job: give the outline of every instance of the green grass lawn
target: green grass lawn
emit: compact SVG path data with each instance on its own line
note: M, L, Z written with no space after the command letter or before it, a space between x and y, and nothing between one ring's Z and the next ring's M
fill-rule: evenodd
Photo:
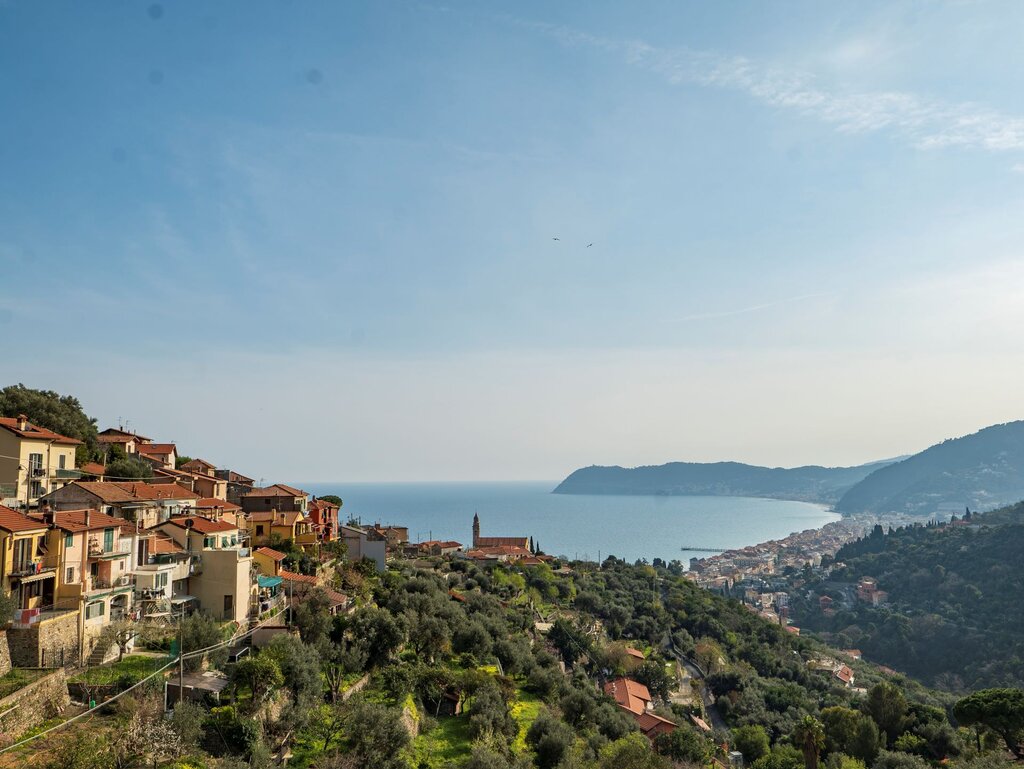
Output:
M521 683L516 688L516 696L510 707L511 714L519 725L519 732L513 743L513 749L521 753L527 750L525 739L526 732L539 714L542 703L540 697L533 693L526 691Z
M459 716L443 716L436 719L438 725L428 733L419 735L412 744L412 766L426 766L439 769L456 764L469 756L471 751L471 743L468 714Z
M92 668L75 675L69 681L73 683L87 683L93 685L106 685L129 679L134 683L140 681L167 662L164 658L153 657L140 655L127 655L120 661Z
M52 672L51 670L39 670L15 668L0 678L0 698L10 695L27 685Z

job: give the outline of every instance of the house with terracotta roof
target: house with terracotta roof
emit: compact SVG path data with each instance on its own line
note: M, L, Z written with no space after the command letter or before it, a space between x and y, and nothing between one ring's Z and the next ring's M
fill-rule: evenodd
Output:
M22 610L40 610L52 608L56 594L58 560L47 551L46 544L47 524L5 506L0 506L0 585L6 594L13 597L16 615ZM3 618L4 623L11 618Z
M42 496L81 476L80 472L75 469L75 451L82 442L30 423L24 414L14 418L0 417L0 504L16 507L34 507Z
M46 549L59 566L57 573L57 607L76 610L79 614L78 647L83 658L95 652L99 660L113 653L113 638L103 632L111 623L134 615L134 584L133 573L137 559L139 537L134 525L125 520L89 508L77 510L45 511L39 514L39 521L48 527ZM98 652L96 647L105 644Z
M308 504L308 493L281 483L262 488L254 488L241 496L240 503L245 513L277 511L306 513Z
M495 545L477 547L465 552L461 557L483 563L497 563L520 562L533 557L532 553L526 548L516 545Z
M216 466L209 462L200 458L194 458L182 464L176 469L199 475L205 475L211 477L216 477Z
M193 508L197 515L215 520L220 520L238 525L242 512L239 506L220 498L207 497L197 500Z
M157 484L138 481L121 482L75 481L42 497L39 502L48 504L53 511L89 508L139 524L140 528L149 528L169 518L191 510L200 496L196 493L174 484Z
M613 698L618 706L634 715L638 715L652 709L652 699L648 688L641 683L625 677L619 677L608 681L603 685L604 693Z
M428 540L415 545L418 553L423 555L442 556L454 555L462 550L463 545L456 541Z
M205 474L198 474L182 470L163 467L154 467L153 476L149 481L153 483L173 483L190 490L203 497L227 499L227 481Z
M314 530L321 541L335 541L338 537L338 533L340 506L326 500L314 497L308 502L307 513Z
M279 541L290 541L296 545L308 549L316 545L318 538L308 517L300 511L259 511L244 515L242 520L246 528L248 535L253 546L271 545Z
M677 724L654 713L651 695L646 686L626 677L620 677L608 681L603 685L604 693L611 697L621 709L630 714L635 720L640 731L652 741L661 734L668 733L677 728Z
M151 463L156 467L171 469L176 469L177 453L175 444L171 443L156 443L151 442L138 444L136 448L136 454L141 458Z
M227 469L217 469L214 476L227 482L227 500L240 506L242 496L253 489L255 484L254 480L235 471Z
M154 527L156 531L164 533L182 547L192 557L193 563L188 585L190 594L195 597L201 609L218 619L245 622L253 605L256 587L252 574L253 559L250 549L242 546L243 534L235 524L190 515L172 518Z

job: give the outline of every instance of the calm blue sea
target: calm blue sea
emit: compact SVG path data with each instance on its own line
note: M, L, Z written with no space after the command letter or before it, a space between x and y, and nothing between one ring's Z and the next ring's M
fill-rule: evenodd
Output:
M612 554L631 561L641 558L682 559L686 564L691 556L709 555L685 550L686 546L730 549L784 537L793 532L819 527L840 517L819 505L790 501L740 497L703 497L555 495L550 493L558 482L530 482L446 483L304 483L301 488L315 495L336 494L344 500L342 514L367 522L408 526L411 540L452 539L470 545L473 513L480 514L482 536L533 536L537 544L548 554L594 559Z

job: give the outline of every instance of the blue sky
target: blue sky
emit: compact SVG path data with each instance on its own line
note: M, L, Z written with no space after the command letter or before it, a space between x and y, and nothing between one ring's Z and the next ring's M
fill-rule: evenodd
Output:
M66 3L3 1L0 10L0 348L6 380L76 393L104 425L120 418L187 451L252 474L304 480L556 478L581 465L731 458L767 464L852 463L913 451L950 436L1018 417L1024 282L1024 58L1018 54L1024 7L1015 2L741 3L380 3L374 2ZM297 453L289 439L299 427L310 446Z

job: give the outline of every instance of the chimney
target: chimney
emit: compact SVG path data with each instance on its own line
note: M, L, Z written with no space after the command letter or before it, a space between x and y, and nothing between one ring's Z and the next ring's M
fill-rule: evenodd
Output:
M84 523L87 528L90 524L91 510L92 509L88 508L85 511L84 519Z
M28 426L28 417L24 414L19 414L17 418L17 428L19 431L23 431L27 430Z

